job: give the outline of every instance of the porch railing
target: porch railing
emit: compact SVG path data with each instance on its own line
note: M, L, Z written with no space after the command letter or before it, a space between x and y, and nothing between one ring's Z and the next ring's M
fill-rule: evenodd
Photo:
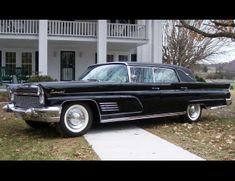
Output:
M64 36L85 37L97 37L97 22L70 21L50 20L48 22L48 36ZM107 37L110 38L134 39L139 39L141 40L146 39L146 25L130 24L107 23ZM0 34L5 34L26 35L39 35L39 20L0 20Z
M79 36L94 37L96 36L97 28L97 23L95 22L87 22L69 21L63 21L53 20L49 20L48 23L48 35L59 36Z
M13 83L14 77L14 75L18 83L22 83L27 81L28 77L29 79L31 75L30 75L21 67L17 67L13 70L6 67L0 67L0 85L3 85L5 83Z
M37 20L0 20L0 33L3 34L16 34L31 35L35 35L39 33L39 21Z
M123 24L111 23L107 23L107 37L114 38L119 38L136 39L146 39L146 27L145 25L129 24Z

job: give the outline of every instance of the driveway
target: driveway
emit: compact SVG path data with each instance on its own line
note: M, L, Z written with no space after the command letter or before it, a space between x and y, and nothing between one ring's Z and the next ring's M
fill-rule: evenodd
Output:
M165 140L142 129L132 125L128 125L124 124L124 125L103 126L102 124L98 129L93 129L85 135L85 138L89 143L100 158L102 160L203 160L203 159L194 154L191 153Z

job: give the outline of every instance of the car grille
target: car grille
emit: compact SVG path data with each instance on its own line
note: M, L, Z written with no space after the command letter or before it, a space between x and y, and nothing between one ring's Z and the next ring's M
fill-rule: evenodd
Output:
M25 108L30 108L39 107L40 103L39 105L39 97L37 96L25 96L15 95L15 105L16 107Z

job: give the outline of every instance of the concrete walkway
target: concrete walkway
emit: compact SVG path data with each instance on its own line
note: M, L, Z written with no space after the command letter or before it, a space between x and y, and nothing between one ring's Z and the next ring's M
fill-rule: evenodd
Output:
M99 157L103 160L203 160L203 159L175 145L148 132L143 129L134 126L127 125L114 127L109 128L100 126L102 128L92 130L85 135L86 140L87 140Z

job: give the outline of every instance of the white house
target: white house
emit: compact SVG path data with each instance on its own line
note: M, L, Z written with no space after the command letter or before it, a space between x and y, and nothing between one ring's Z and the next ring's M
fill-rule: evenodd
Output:
M12 75L17 74L18 69L29 75L37 73L44 75L48 75L58 80L77 80L81 74L89 65L97 63L102 63L114 61L131 61L162 63L162 20L76 20L72 21L50 20L0 20L0 61L1 69L7 73Z

